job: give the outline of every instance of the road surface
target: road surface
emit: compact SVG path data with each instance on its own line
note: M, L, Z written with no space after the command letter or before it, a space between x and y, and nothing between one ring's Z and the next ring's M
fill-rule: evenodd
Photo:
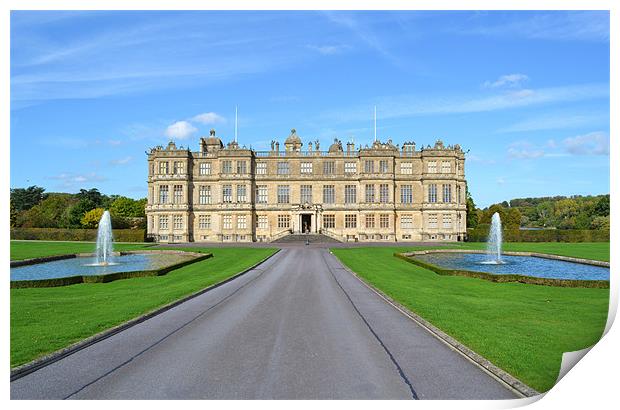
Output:
M326 248L301 246L284 249L261 265L235 280L12 382L11 399L502 399L517 398L513 392L388 304L351 275Z

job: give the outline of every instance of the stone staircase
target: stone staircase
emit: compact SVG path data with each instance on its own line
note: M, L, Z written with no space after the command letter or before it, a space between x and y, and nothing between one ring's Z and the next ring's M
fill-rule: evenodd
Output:
M325 235L321 234L289 234L272 241L272 243L304 243L307 241L310 243L339 243L339 241L335 239Z

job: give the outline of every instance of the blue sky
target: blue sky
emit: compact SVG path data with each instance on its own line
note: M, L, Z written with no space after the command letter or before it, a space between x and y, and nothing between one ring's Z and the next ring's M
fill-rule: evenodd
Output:
M373 140L372 106L377 105L379 138L397 143L412 140L419 145L432 144L438 137L448 144L459 144L469 151L465 169L473 197L480 207L514 197L609 193L609 14L605 12L220 12L201 11L185 12L70 12L14 11L11 15L11 187L39 185L50 191L72 192L91 187L136 198L146 196L146 149L172 139L197 151L199 137L213 127L226 143L234 136L234 106L239 105L239 143L265 150L273 138L282 141L294 127L304 141L320 139L324 148L336 137L365 144Z

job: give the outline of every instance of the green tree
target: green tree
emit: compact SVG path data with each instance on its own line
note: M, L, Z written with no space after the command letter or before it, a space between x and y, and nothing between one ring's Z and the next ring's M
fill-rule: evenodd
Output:
M60 223L66 210L71 207L74 200L70 195L56 194L50 194L47 198L27 211L20 213L16 222L16 226L46 228L52 228L61 227Z
M604 195L599 199L594 207L594 214L598 216L609 216L610 214L610 195Z
M121 217L128 218L144 216L144 208L141 202L127 197L120 196L113 201L110 206L110 211L111 213Z
M477 228L479 221L479 212L471 195L468 189L466 187L466 223L468 228Z
M598 216L594 218L593 219L590 226L590 229L605 230L610 230L610 219L609 215L607 216Z
M102 216L104 212L104 208L95 208L85 213L81 220L81 225L85 228L97 228Z
M45 189L34 185L27 188L15 188L10 190L10 201L14 208L18 212L31 209L34 206L38 204L43 200L47 198L48 194L44 193Z

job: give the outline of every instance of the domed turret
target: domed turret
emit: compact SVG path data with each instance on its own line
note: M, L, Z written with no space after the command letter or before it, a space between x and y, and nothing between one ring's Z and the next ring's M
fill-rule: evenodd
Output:
M336 138L335 137L334 141L333 145L332 143L328 150L329 153L339 153L343 151L343 149L341 141Z
M210 129L210 136L207 138L202 137L200 142L201 148L201 152L211 152L219 150L223 148L224 146L220 138L217 137L214 129Z
M295 128L291 129L291 133L284 143L286 152L287 151L300 151L300 150L302 146L301 138L296 134Z

